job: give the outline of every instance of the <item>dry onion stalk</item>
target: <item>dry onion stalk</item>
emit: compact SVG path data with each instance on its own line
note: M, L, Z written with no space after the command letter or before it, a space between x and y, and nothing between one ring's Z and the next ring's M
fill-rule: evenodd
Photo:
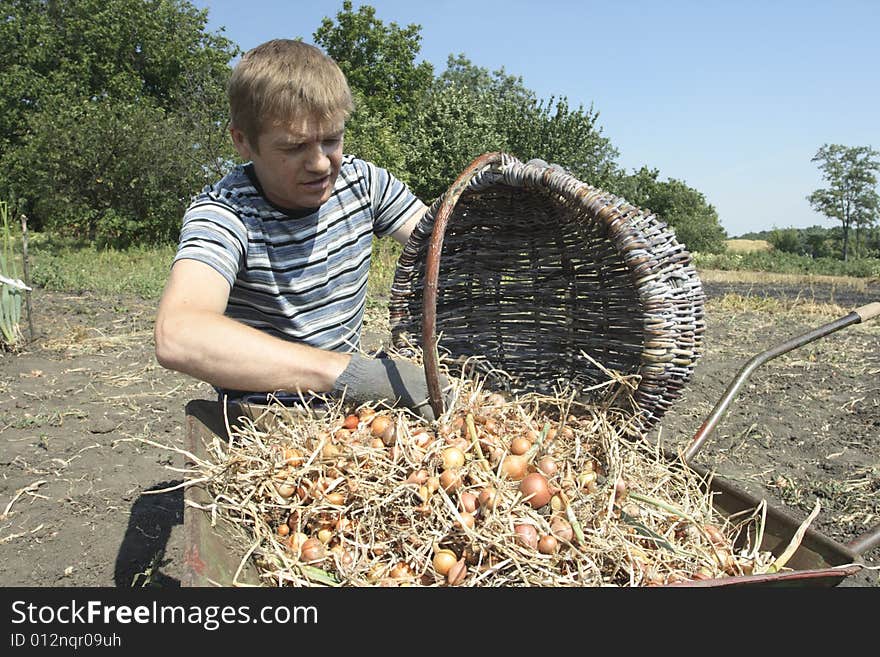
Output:
M761 514L723 520L713 509L708 486L694 472L661 456L657 447L622 436L627 417L609 407L575 402L572 396L525 396L513 399L483 389L479 381L463 377L455 381L455 401L437 423L429 424L406 410L381 406L346 409L341 401L329 402L325 413L269 405L263 415L230 428L230 441L213 440L207 459L199 460L189 477L205 486L214 502L206 507L213 515L234 524L265 585L404 586L643 586L765 572L773 557L748 544L748 537L760 532ZM741 534L747 539L745 548L734 549L734 541Z

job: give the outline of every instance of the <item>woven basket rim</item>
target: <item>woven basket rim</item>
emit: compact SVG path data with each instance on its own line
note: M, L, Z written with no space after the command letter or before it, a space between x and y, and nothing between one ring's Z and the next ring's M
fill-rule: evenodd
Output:
M478 156L430 207L424 217L421 231L413 231L399 262L406 257L415 262L418 252L428 241L422 304L422 352L431 403L438 418L444 407L439 381L439 355L437 351L436 310L439 264L446 227L463 195L501 185L549 193L556 201L585 215L598 225L625 263L630 280L638 294L646 331L656 344L674 344L672 351L645 347L641 356L644 390L642 397L649 401L656 396L656 404L669 403L663 395L675 393L662 376L675 358L674 350L685 351L671 319L681 314L682 294L689 303L684 313L702 318L702 288L687 250L653 213L630 204L622 198L581 181L572 175L554 167L525 163L509 153L498 151ZM391 322L393 334L402 317L402 308L395 303L395 290L407 289L408 273L398 265L392 290ZM678 353L677 365L686 367L688 359ZM656 257L657 246L667 247L661 259ZM685 284L684 291L675 289L682 280Z

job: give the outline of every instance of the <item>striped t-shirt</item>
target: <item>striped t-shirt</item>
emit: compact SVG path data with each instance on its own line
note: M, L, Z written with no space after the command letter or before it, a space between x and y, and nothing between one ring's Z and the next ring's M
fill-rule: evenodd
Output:
M204 189L185 212L176 259L195 259L212 267L228 280L231 289L225 315L280 338L330 350L348 352L359 348L373 236L388 236L400 227L424 204L401 182L384 169L346 154L331 196L318 210L286 211L265 200L250 164L237 167L215 184Z

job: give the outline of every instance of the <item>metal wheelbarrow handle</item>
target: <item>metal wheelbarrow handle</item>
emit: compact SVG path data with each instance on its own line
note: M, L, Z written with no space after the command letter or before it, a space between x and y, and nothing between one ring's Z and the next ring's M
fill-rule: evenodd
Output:
M873 302L856 309L845 316L784 342L753 357L742 368L696 433L690 444L683 454L681 459L688 464L699 451L724 415L733 400L755 369L776 357L851 325L867 321L880 316L880 302ZM871 530L847 544L848 548L857 554L862 554L880 545L880 524Z

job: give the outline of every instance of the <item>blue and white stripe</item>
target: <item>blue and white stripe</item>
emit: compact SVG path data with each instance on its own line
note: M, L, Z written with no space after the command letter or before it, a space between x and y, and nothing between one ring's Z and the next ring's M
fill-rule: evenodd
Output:
M266 201L241 165L197 196L185 213L175 260L194 259L214 267L232 287L225 314L232 318L286 340L302 342L320 348L346 352L358 349L364 312L373 236L384 237L398 229L424 204L401 182L384 169L351 156L345 156L331 198L315 212L304 216L287 213Z

